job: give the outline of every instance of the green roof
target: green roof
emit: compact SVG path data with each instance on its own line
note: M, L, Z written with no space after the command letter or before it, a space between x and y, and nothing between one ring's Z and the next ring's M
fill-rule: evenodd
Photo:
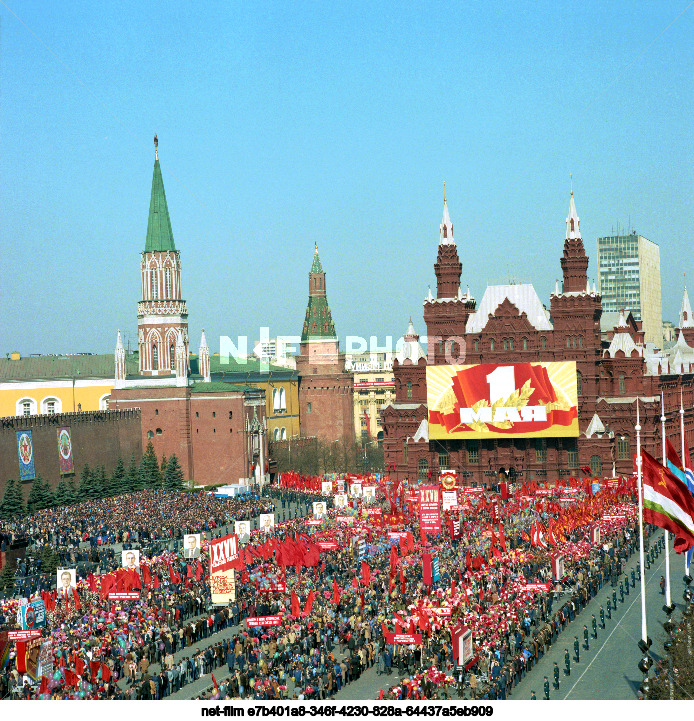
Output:
M314 254L313 262L311 268L310 273L323 273L323 271L317 248L316 246Z
M114 353L106 354L58 356L42 356L26 357L19 360L0 359L0 381L15 381L38 380L84 378L100 378L113 383L115 376L115 360ZM134 375L138 373L138 355L126 354L126 375Z
M224 392L247 392L249 391L258 392L258 388L238 384L219 382L195 382L190 388L191 393Z
M146 239L145 252L162 251L175 251L175 247L162 176L159 160L155 159Z
M225 377L237 376L235 380L246 381L249 376L266 376L271 373L276 377L281 374L290 376L296 373L293 369L266 363L261 368L261 360L255 357L246 359L233 357L223 358L217 355L210 355L210 374L221 374ZM191 375L200 375L198 355L190 355L189 359L190 363Z
M337 338L333 321L326 296L309 296L304 325L303 326L301 340L303 342L314 339L317 340L336 340Z

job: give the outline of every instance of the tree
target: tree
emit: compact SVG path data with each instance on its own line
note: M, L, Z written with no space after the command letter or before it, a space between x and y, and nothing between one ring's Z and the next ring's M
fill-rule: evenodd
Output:
M54 502L53 494L47 481L44 481L40 474L33 480L27 501L27 513L32 514L39 510L51 507Z
M111 495L110 488L110 482L103 465L99 465L94 468L93 475L94 498L105 498Z
M82 472L78 489L77 490L77 502L83 502L97 497L94 483L93 474L87 463L85 463Z
M75 502L74 498L75 498L74 486L63 478L61 478L56 488L54 496L54 504L57 506L67 506L71 505Z
M181 467L175 454L172 454L168 461L166 468L166 475L164 481L164 489L175 491L182 490L184 481Z
M117 464L112 474L110 482L110 492L113 497L127 492L126 470L122 458L119 457Z
M162 480L159 468L159 465L151 439L148 444L140 466L140 476L145 489L149 489L160 488L162 484Z
M164 487L166 486L165 481L166 477L167 461L166 455L163 455L162 458L160 466L160 476L162 480Z
M21 485L12 478L7 483L2 502L0 505L0 517L6 520L23 517L25 514L25 510Z
M15 570L10 563L5 563L0 572L0 589L4 590L13 587L15 575Z
M126 483L126 492L136 492L142 490L143 486L141 482L140 474L140 470L135 458L134 453L131 458L131 461L128 469Z
M44 545L39 553L39 557L41 560L41 572L44 574L49 574L49 577L54 577L58 567L58 558L50 545Z

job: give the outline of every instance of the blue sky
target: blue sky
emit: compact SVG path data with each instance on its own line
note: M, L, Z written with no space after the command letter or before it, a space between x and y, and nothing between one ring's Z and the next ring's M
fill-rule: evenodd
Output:
M173 2L64 3L0 0L0 227L4 250L0 273L2 352L111 352L118 327L135 342L140 252L144 247L156 132L174 236L181 253L193 348L203 327L215 351L220 335L258 337L260 326L269 326L271 335L300 333L307 300L307 277L316 241L327 276L328 296L339 335L400 335L410 317L423 333L422 303L433 278L444 181L466 284L479 302L487 284L515 279L533 283L545 304L559 277L571 172L591 276L596 279L595 238L629 226L660 245L664 317L677 322L684 270L692 277L694 62L694 5L690 1L620 2L311 3Z

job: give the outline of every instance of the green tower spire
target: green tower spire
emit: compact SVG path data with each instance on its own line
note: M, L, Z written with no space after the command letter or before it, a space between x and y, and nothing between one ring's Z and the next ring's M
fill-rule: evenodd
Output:
M158 141L156 134L154 138L155 150L155 159L146 239L145 252L164 251L175 251L175 247L164 187L162 175L158 157Z
M309 274L309 296L305 319L302 331L301 342L313 340L333 340L337 339L333 320L327 299L325 274L323 270L316 245L312 264Z

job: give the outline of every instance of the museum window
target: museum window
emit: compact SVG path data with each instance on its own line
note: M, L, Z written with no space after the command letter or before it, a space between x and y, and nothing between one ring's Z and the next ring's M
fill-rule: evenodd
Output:
M412 399L413 395L412 390L412 383L411 381L407 381L407 399Z
M527 338L523 338L523 350L527 350L528 348L528 340Z
M541 346L542 350L545 350L546 348L546 337L542 336L544 337L541 337Z
M490 351L494 351L494 339L491 339L490 342Z
M311 402L307 403L307 412L310 413L311 413Z
M571 347L571 338L567 336L566 341L566 347L569 348Z
M567 455L567 464L569 469L574 469L578 468L579 458L577 449L574 447L573 449L569 449Z
M620 436L617 443L618 449L618 460L630 460L630 444L628 436Z
M156 371L159 367L158 358L158 349L155 343L152 346L152 369Z
M584 340L583 336L579 336L578 341L579 341L578 344L581 349L583 346L583 340Z
M577 379L577 395L580 396L582 395L582 376L580 372L577 372L576 381Z
M503 340L503 348L505 351L508 350L508 341L505 337Z
M468 462L471 464L475 464L479 463L479 442L475 439L467 440L467 446Z
M514 350L514 347L513 338L510 338L509 341L509 350Z
M541 463L546 463L546 448L547 448L545 439L537 438L535 441L536 458L536 462Z
M619 378L619 392L622 396L625 392L625 375L620 373Z
M407 438L403 443L403 460L406 465L408 462L408 453L409 451Z
M438 453L438 463L439 469L449 469L449 454L446 450Z
M418 462L418 479L421 481L428 479L429 465L427 459L421 458Z
M601 459L599 455L593 455L590 460L590 464L591 474L594 476L600 476L602 473L602 464Z
M477 353L479 350L479 340L474 340L474 349Z

